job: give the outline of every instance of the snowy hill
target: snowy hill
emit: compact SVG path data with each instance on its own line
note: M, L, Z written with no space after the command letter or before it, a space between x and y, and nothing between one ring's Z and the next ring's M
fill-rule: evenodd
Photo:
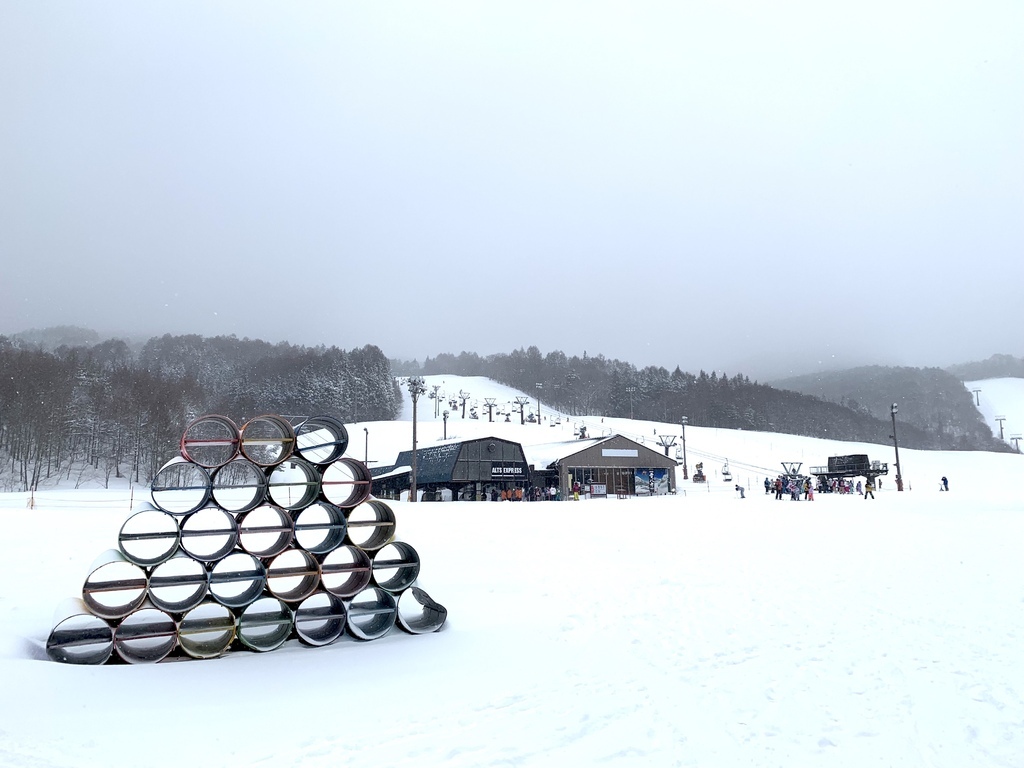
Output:
M965 387L974 394L975 390L981 390L975 395L977 407L992 430L994 435L998 437L1002 433L1004 440L1015 447L1012 437L1024 435L1024 378L997 378L965 382ZM1000 427L998 417L1005 417Z

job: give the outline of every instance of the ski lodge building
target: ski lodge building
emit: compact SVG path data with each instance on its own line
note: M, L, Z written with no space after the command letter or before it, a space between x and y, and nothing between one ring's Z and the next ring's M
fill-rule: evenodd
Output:
M431 445L417 449L417 488L425 501L488 500L498 491L521 488L527 498L533 488L557 487L563 499L569 498L574 484L579 482L582 495L607 496L661 495L676 492L676 460L621 435L608 436L526 446L496 436ZM411 480L412 450L399 453L394 465L372 469L372 494L380 498L397 499L408 493Z

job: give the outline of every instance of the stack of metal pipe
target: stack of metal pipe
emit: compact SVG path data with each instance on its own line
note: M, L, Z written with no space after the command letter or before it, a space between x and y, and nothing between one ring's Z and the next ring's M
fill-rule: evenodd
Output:
M325 646L347 634L358 641L375 640L397 626L413 635L437 631L444 625L448 611L415 584L421 566L414 547L395 539L396 516L387 504L370 496L371 476L364 463L344 457L349 438L343 422L328 416L294 419L269 414L251 419L240 428L228 417L207 414L192 421L182 435L179 454L159 470L151 486L151 502L139 505L121 527L116 548L102 553L90 569L79 596L60 605L46 647L51 660L73 664L151 663L170 658L215 658L233 650L272 651L294 637L307 646Z

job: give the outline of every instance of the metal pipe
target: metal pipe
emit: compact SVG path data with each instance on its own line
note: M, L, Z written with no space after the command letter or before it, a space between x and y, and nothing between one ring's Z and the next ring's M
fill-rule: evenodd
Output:
M289 637L294 627L294 615L292 609L276 597L262 597L248 606L238 617L237 637L243 645L253 651L262 652L272 651L281 646Z
M237 620L231 609L213 601L206 601L192 609L183 616L178 624L177 638L179 646L188 656L198 659L214 658L227 652L237 633Z
M131 664L156 663L167 657L177 644L178 626L174 619L166 613L154 607L145 607L133 612L120 621L114 633L114 647L117 654L125 661Z
M314 554L326 554L342 545L347 531L347 525L344 513L339 507L319 500L294 515L294 540L299 547Z
M219 603L230 608L242 608L252 603L263 593L267 580L267 569L261 561L252 555L244 552L235 551L218 561L209 572L210 594Z
M180 443L180 454L187 460L207 468L219 467L231 461L239 452L240 435L238 427L230 418L217 415L204 415L193 420L185 428Z
M447 609L435 601L423 590L418 587L412 586L401 593L398 599L397 622L401 629L412 634L423 634L439 631L447 619Z
M349 632L354 638L365 641L377 639L383 636L396 624L397 602L394 595L378 587L370 586L354 596L347 605L348 616L347 625Z
M180 531L178 520L170 514L145 503L136 507L136 511L123 523L118 536L118 547L127 560L139 566L150 567L165 561L173 556L179 545Z
M277 556L267 565L266 572L267 589L273 595L284 602L295 602L303 600L313 593L320 583L320 565L313 555L301 549L289 549Z
M271 469L268 478L268 496L270 501L278 506L291 511L299 510L308 506L316 500L321 490L321 474L315 466L301 459L293 457Z
M296 442L296 452L304 459L316 465L328 464L342 457L347 449L349 442L348 431L342 421L330 416L317 416L302 420L295 428Z
M217 507L206 507L186 516L181 525L181 548L193 558L207 563L219 560L227 555L235 548L238 538L238 529L236 520L231 514Z
M336 505L343 508L349 508L361 503L369 498L372 488L372 476L365 464L357 460L349 458L344 458L334 462L324 469L322 483L322 490L324 498Z
M304 643L314 646L323 646L335 642L343 633L346 625L347 615L343 600L327 592L318 591L304 600L295 611L294 623L297 636Z
M217 505L230 512L241 513L255 508L265 501L268 490L268 481L265 471L247 459L236 458L215 470L212 474L211 481L212 498Z
M240 453L254 463L263 467L275 466L292 455L295 447L296 437L294 429L288 421L276 415L262 415L249 420L240 430Z
M237 517L239 536L238 542L240 547L247 552L261 558L267 558L275 556L286 550L292 541L294 533L294 525L291 515L281 508L270 505L262 505Z
M151 498L154 506L173 515L186 515L203 507L209 502L212 492L211 477L206 469L181 457L176 457L165 464L157 472L151 485Z
M82 599L70 598L61 603L55 613L54 624L46 643L46 651L49 658L54 661L72 664L104 664L113 654L113 627L108 621L91 613Z
M398 593L412 585L419 573L420 567L420 561L416 550L410 545L406 543L393 541L380 549L372 556L372 569L373 581L381 588L389 592Z
M325 555L321 563L321 582L325 590L334 595L344 598L351 598L369 585L372 577L372 566L369 554L357 546L343 545Z
M120 551L111 549L104 552L95 560L83 585L82 598L89 611L103 619L120 619L140 607L146 598L148 583L146 573L141 567L129 561Z
M168 613L175 614L185 613L198 605L207 597L209 590L209 573L204 565L187 554L181 549L173 557L153 568L149 574L148 597L154 606Z
M385 502L375 499L371 499L360 504L349 511L346 516L348 529L348 538L351 543L368 552L379 549L392 540L395 534L395 517L391 508Z

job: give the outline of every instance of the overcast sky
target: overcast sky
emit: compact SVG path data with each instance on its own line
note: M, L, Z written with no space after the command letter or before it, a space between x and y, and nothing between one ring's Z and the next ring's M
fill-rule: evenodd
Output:
M764 377L858 363L945 365L1001 353L1024 355L1024 5L1018 2L556 2L474 3L0 2L0 334L64 323L87 326L107 335L222 334L351 348L375 343L389 356L410 359L466 350L484 355L529 346L688 370L713 369Z

